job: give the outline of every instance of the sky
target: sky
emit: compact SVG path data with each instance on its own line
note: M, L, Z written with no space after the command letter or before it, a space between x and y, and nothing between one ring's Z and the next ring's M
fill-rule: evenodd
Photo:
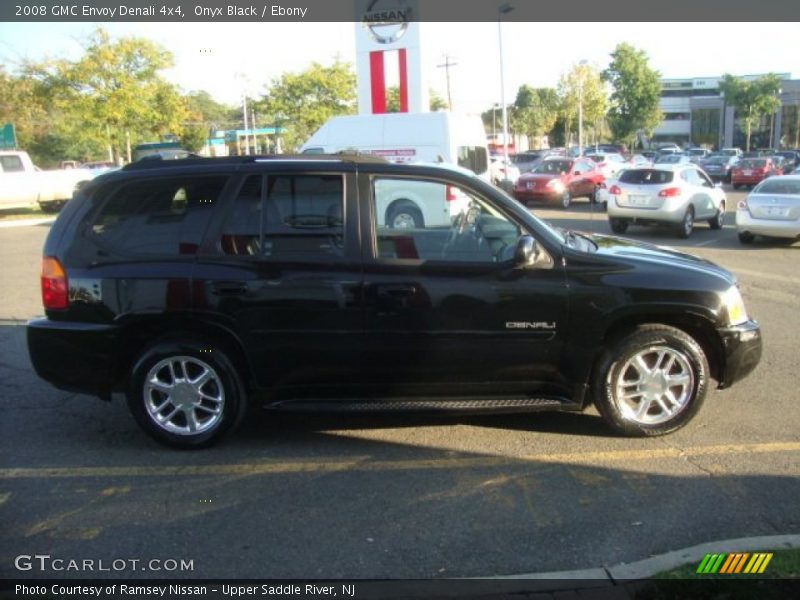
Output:
M719 76L726 72L739 75L773 72L800 75L791 71L799 67L800 29L795 23L506 23L502 25L506 102L512 102L520 84L556 87L560 75L584 59L601 70L607 66L612 49L623 40L647 52L651 66L670 78ZM176 66L163 74L185 91L206 90L219 101L236 105L243 92L258 96L270 80L287 71L301 71L314 61L328 65L337 57L355 64L354 23L101 23L115 37L133 35L149 38L173 52ZM429 87L446 98L445 70L435 66L444 62L445 53L456 65L450 69L452 98L455 111L481 112L501 100L498 24L494 23L423 23L421 31ZM4 23L0 23L0 63L10 70L18 60L51 57L77 58L81 53L81 44L96 25L89 23Z

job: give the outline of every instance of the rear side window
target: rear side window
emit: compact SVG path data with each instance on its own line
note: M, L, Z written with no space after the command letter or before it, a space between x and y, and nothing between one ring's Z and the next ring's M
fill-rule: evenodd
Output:
M344 251L344 187L341 175L252 175L245 180L223 224L218 246L222 253L230 255L274 257L305 255L316 257L327 255L341 256Z
M481 174L487 171L488 167L488 155L485 147L467 146L459 146L457 149L458 154L457 163L461 167L469 169L477 174Z
M619 176L619 181L632 184L644 184L661 185L673 182L674 172L652 169L636 169L623 171Z
M19 156L13 155L9 155L5 156L0 156L0 164L2 167L2 171L7 173L12 172L19 172L24 170L22 162Z
M745 159L740 162L738 166L741 168L746 169L762 168L766 166L766 160L760 159Z
M109 198L95 215L90 227L90 235L100 244L122 254L169 256L192 255L196 253L214 207L227 181L225 176L186 176L178 178L150 179L129 182L114 190Z

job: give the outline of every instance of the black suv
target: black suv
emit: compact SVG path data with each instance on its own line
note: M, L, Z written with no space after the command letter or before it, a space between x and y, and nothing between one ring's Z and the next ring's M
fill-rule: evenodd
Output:
M110 399L113 392L126 392L130 409L142 428L161 442L188 447L207 445L235 427L253 401L278 410L580 411L593 402L613 429L627 435L659 435L684 426L700 408L712 379L725 388L751 371L761 358L760 327L748 318L733 275L712 263L679 252L622 239L560 230L542 222L509 196L464 170L441 166L393 165L378 159L336 156L294 157L279 156L144 162L95 178L60 213L45 244L41 284L46 316L27 326L29 352L38 375L59 387Z

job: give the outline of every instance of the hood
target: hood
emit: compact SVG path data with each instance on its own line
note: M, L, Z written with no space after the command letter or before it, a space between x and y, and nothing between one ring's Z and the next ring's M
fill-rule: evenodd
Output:
M723 280L728 285L736 284L736 277L728 270L708 260L671 248L610 236L592 234L588 236L599 246L596 254L610 256L674 268L680 268L716 277Z
M531 181L548 181L557 178L561 177L561 175L553 173L525 173L521 175L520 180Z

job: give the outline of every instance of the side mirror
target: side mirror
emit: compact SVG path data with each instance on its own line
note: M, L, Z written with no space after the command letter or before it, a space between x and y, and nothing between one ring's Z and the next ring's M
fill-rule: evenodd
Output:
M526 266L534 263L539 253L536 241L531 235L524 235L519 238L515 251L514 258L515 266Z

